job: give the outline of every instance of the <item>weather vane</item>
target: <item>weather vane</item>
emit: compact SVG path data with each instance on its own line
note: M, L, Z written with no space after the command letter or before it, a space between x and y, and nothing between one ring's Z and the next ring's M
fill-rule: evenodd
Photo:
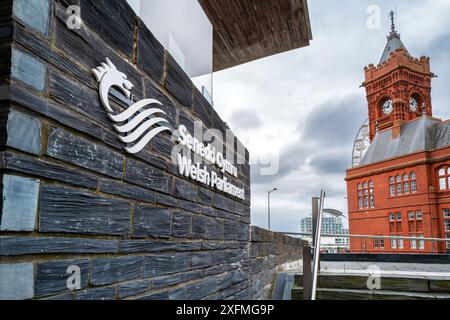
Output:
M391 19L391 28L392 32L396 32L395 23L395 12L393 11L391 11L389 15Z

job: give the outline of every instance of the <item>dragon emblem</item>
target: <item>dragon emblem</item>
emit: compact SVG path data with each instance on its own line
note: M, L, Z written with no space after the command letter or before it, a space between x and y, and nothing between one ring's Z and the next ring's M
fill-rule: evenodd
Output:
M114 123L114 128L119 134L119 139L128 145L124 148L128 153L133 154L140 153L155 136L164 131L172 131L172 129L165 125L169 122L163 118L154 115L160 114L167 115L164 111L158 108L150 108L147 106L156 105L163 105L155 99L144 99L131 105L124 111L120 113L115 112L109 103L109 90L114 87L121 91L129 100L131 97L131 91L134 86L127 78L125 74L119 71L109 58L106 58L106 63L102 63L99 67L92 69L99 86L100 99L109 117Z

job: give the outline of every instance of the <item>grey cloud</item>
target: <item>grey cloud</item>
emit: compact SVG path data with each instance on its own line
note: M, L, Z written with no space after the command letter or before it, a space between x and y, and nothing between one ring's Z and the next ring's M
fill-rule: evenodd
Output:
M316 172L320 172L326 174L342 174L350 167L351 149L343 148L335 151L330 150L324 153L320 153L313 156L310 161L310 165Z
M342 99L336 99L330 100L316 107L312 113L308 117L305 123L305 127L302 128L304 141L311 141L318 143L318 147L323 148L331 146L333 147L347 145L352 142L359 127L367 116L367 102L364 100L362 91L361 94L348 96Z
M259 115L247 110L239 110L241 111L234 112L231 117L230 124L233 128L238 129L244 130L253 129L257 129L261 127L263 123Z

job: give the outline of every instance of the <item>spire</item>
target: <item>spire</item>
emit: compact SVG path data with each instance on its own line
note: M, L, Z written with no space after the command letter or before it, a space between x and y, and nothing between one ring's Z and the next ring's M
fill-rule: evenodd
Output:
M390 56L391 53L396 51L398 49L402 48L408 52L408 51L401 40L400 35L397 31L396 29L395 22L395 11L390 11L389 15L391 22L391 31L388 37L387 38L388 41L385 48L379 63L381 64L388 60Z
M391 31L392 33L396 33L395 22L395 12L393 11L391 11L389 15L390 15L391 21Z

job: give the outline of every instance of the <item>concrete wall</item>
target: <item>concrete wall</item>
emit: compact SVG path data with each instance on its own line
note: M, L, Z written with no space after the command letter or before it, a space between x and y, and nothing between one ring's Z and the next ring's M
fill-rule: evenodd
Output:
M267 297L266 282L271 281L275 267L289 259L299 259L298 253L287 255L286 250L302 244L277 235L254 230L250 240L250 174L248 151L234 138L233 159L244 159L245 164L238 165L238 177L231 182L246 189L246 200L242 201L211 188L204 187L180 175L170 159L173 144L168 133L154 138L147 148L134 156L125 152L99 99L98 86L91 70L109 57L134 85L135 99L154 98L162 102L173 127L183 124L194 133L194 121L201 120L205 129L214 128L225 134L227 126L194 86L186 75L123 0L93 1L13 0L7 0L0 3L0 50L6 53L0 57L0 104L2 208L0 230L0 299L243 299ZM66 27L66 7L70 4L80 5L83 23L80 29L71 30Z

